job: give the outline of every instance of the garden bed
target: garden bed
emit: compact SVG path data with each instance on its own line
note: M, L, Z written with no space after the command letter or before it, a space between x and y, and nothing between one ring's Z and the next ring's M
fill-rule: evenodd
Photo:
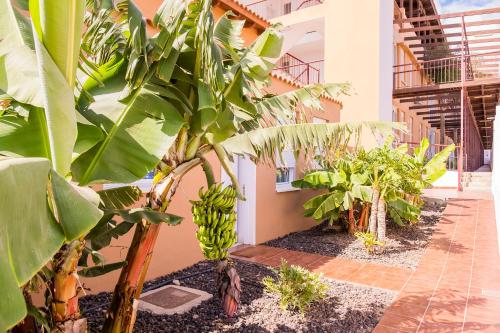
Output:
M167 315L156 315L143 311L139 312L134 332L354 332L372 332L384 310L397 294L391 291L367 287L325 279L330 288L327 299L314 304L304 316L294 312L283 313L278 306L278 297L264 292L261 282L262 277L275 274L266 267L256 264L236 261L236 266L242 279L242 305L234 318L227 318L224 314L215 290L214 271L215 263L204 261L186 269L149 282L145 288L150 288L179 279L182 286L200 289L216 296L183 314ZM100 332L104 318L104 312L110 300L110 293L99 293L101 294L83 297L80 302L83 315L89 319L89 332Z
M426 199L419 222L402 228L389 219L387 220L386 248L383 254L372 255L368 254L362 242L345 232L337 233L328 227L326 222L305 231L293 233L283 237L269 241L264 245L292 250L351 259L365 261L406 268L415 269L427 246L446 205L443 201Z

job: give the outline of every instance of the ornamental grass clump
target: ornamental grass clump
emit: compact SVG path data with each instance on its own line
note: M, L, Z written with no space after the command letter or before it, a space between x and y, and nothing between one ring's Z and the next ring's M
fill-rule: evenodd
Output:
M266 291L273 294L277 294L280 298L280 306L283 311L292 310L299 310L302 314L309 308L312 303L323 299L327 296L327 292L330 287L321 281L321 275L313 273L300 266L288 265L287 261L282 259L279 270L275 271L278 275L276 280L270 276L266 277L262 280Z

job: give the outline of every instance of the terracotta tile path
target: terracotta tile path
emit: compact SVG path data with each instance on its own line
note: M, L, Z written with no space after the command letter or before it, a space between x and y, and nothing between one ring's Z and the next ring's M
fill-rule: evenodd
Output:
M246 246L235 249L233 257L270 266L278 266L282 257L290 263L303 266L315 272L321 272L327 277L335 279L398 291L399 295L385 313L374 332L500 332L500 261L494 212L494 204L489 195L484 195L469 199L459 196L449 201L430 243L416 270L393 267L263 246Z

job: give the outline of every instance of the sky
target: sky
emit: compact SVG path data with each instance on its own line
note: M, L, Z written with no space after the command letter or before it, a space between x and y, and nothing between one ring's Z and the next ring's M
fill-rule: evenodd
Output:
M500 7L500 0L436 0L436 3L439 8L438 9L440 13L454 12L458 12L462 11L479 9L495 7Z
M453 12L460 12L472 10L500 7L500 0L435 0L438 11L441 14ZM476 16L464 18L466 22L470 22L482 20L500 19L500 13ZM471 27L466 30L471 31L500 29L500 24L493 24L495 25L483 26L479 26ZM459 18L454 18L452 19L448 19L440 20L444 24L460 23L461 19ZM456 33L462 32L460 28L456 29L445 29L445 33ZM478 36L469 36L469 40L485 38L489 35L480 35ZM449 37L448 40L453 41L460 40L460 37ZM495 37L499 37L498 33Z

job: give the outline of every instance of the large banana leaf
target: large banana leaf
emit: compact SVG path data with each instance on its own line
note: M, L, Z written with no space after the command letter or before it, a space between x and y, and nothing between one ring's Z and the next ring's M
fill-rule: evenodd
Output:
M116 102L120 93L103 94L95 96L95 101L84 113L87 119L105 131L105 136L104 140L77 158L72 165L73 175L78 182L83 185L99 181L108 181L120 183L130 183L143 177L152 170L174 142L179 131L184 126L184 120L173 105L153 91L146 88L139 88L126 104Z
M313 151L319 148L328 147L339 147L348 143L350 138L357 138L363 126L367 127L373 132L388 133L394 128L400 128L399 123L379 122L365 122L361 123L337 123L319 124L305 123L262 128L236 135L220 143L229 154L248 155L255 158L274 160L277 151L281 151L286 149Z
M0 31L0 89L6 92L16 100L20 102L44 108L45 115L44 119L40 118L39 126L43 128L44 138L38 137L44 146L43 152L40 156L48 156L52 161L53 167L64 176L69 172L73 150L77 135L77 127L73 91L79 54L80 37L83 25L83 17L85 1L81 0L56 2L37 0L30 0L30 13L34 28L32 40L27 41L27 34L30 30L24 18L16 12L9 0L0 0L0 13L4 26ZM36 52L36 57L31 48L33 41Z
M49 160L41 158L2 158L0 162L0 187L2 188L0 200L0 252L4 255L0 256L0 325L0 331L5 331L23 318L26 314L26 308L20 287L30 280L52 257L60 248L63 243L80 237L97 223L102 215L95 202L96 194L89 189L84 191L67 182L53 171L51 172ZM58 223L48 205L47 193L52 197L57 213ZM49 172L52 180L49 193L48 191Z
M433 183L446 173L446 162L450 155L455 149L455 145L451 144L435 155L433 157L424 167L424 173L423 177L425 181L429 183Z
M40 83L37 70L37 63L35 54L31 48L33 43L30 25L25 22L23 17L16 13L9 0L0 0L0 16L2 24L0 26L0 90L4 91L16 100L20 102L40 107L43 107L43 98L40 92Z

